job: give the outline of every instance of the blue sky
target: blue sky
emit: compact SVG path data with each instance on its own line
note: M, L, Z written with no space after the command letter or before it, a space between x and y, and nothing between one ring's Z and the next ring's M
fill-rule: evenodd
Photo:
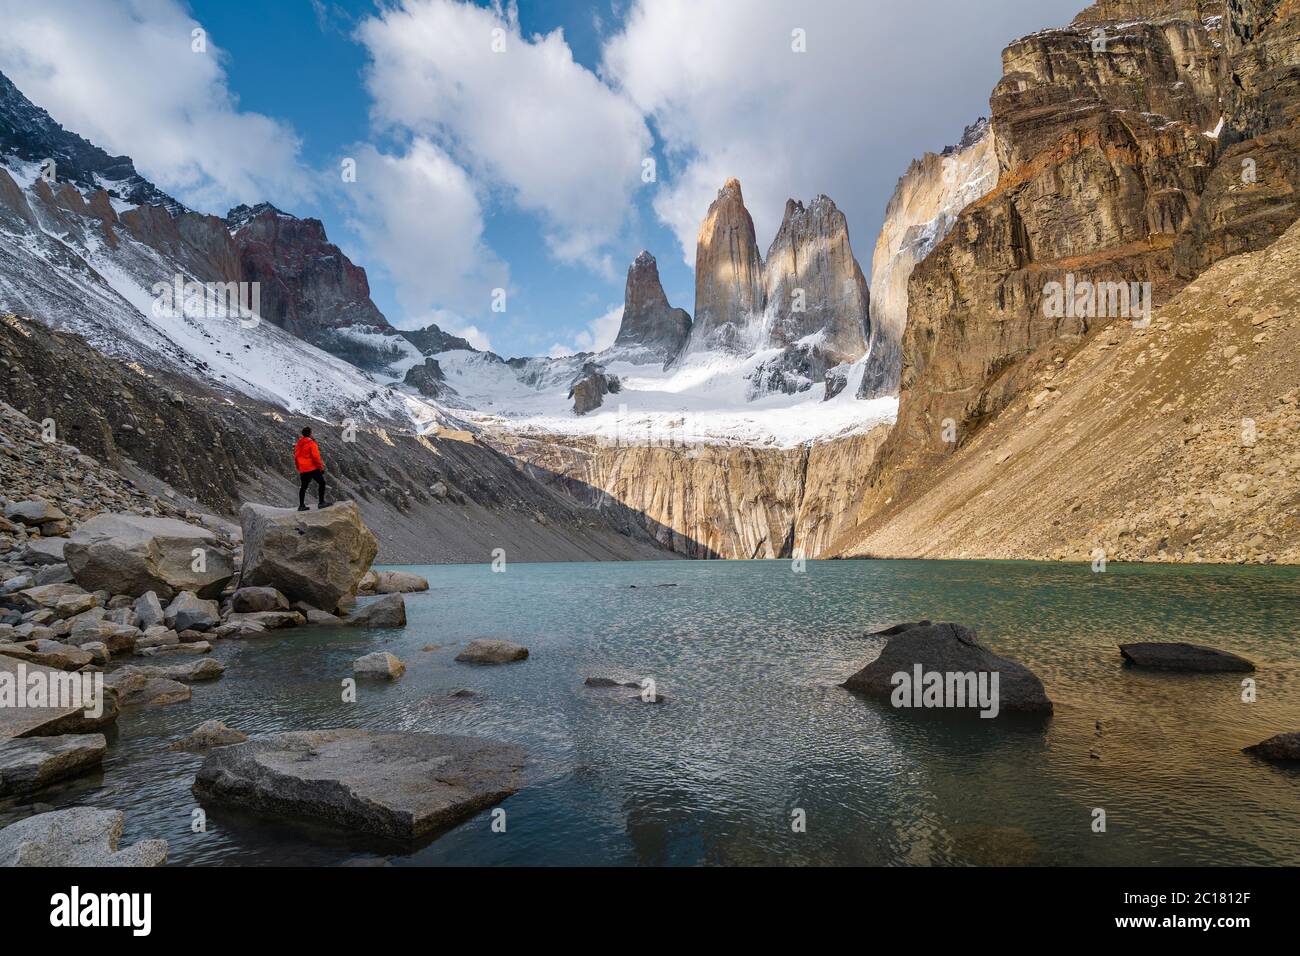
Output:
M847 213L855 253L866 273L888 196L912 158L956 140L966 124L986 113L1004 45L1027 32L1068 22L1085 0L916 0L906 5L874 0L553 0L502 6L458 0L86 0L0 1L0 68L55 118L112 151L130 154L144 173L194 207L220 214L236 202L267 200L294 214L317 216L353 260L368 269L375 301L394 324L410 327L436 321L511 356L601 346L615 331L626 267L642 247L655 253L670 302L693 312L694 233L716 189L731 175L740 177L762 250L772 241L787 196L805 200L824 191ZM358 160L357 183L343 184L338 166L345 156ZM190 49L195 27L207 31L204 56ZM506 311L491 311L491 291L506 288ZM646 157L655 160L655 181L641 181Z

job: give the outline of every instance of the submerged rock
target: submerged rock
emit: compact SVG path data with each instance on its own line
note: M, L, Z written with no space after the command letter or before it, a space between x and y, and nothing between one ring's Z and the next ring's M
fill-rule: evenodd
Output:
M494 664L521 661L530 656L527 647L505 640L491 639L479 639L470 642L465 649L456 656L455 661L480 664Z
M166 860L168 843L160 839L144 840L122 849L118 848L126 817L121 811L84 807L75 807L32 816L0 829L0 866L43 867L141 867L162 865Z
M56 782L91 771L100 765L107 746L105 736L95 733L17 739L0 743L0 797L34 792Z
M1271 762L1300 762L1300 732L1290 732L1278 734L1258 744L1244 748L1243 752Z
M1210 647L1178 642L1146 642L1120 645L1119 649L1127 665L1145 669L1191 672L1250 672L1256 669L1251 661L1225 651Z
M247 735L226 725L222 721L213 719L205 722L187 736L172 743L167 749L174 751L203 752L217 747L230 746L244 742L249 739Z
M878 633L889 638L879 657L845 681L843 687L891 702L904 681L895 675L905 675L907 682L914 682L918 673L923 677L937 673L945 683L949 675L970 675L992 690L994 674L997 678L996 714L1006 711L1051 714L1053 707L1040 679L1020 662L998 656L979 643L974 631L961 625L949 623L930 624L922 622L914 625L898 625ZM973 693L960 709L954 701L944 701L948 709L982 712ZM907 706L915 706L909 693Z
M348 730L279 733L211 751L198 772L193 788L199 799L233 803L246 810L299 818L308 817L338 826L401 839L417 839L453 825L513 794L520 786L525 753L520 747L463 736Z
M377 540L364 523L354 501L341 501L321 510L301 512L251 503L244 504L240 512L244 544L244 561L241 574L241 585L274 587L291 600L300 600L329 612L337 608L341 599L356 592L359 582L373 561L378 549Z

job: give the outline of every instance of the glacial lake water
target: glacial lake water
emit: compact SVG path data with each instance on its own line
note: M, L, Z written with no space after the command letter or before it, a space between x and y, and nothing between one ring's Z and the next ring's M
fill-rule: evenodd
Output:
M1300 864L1300 773L1242 755L1241 748L1300 725L1300 568L1112 566L1098 575L1087 566L1002 562L811 561L797 574L788 562L677 562L581 564L415 567L432 589L407 597L409 627L396 631L300 630L215 645L226 675L196 686L191 702L122 714L102 773L42 794L42 809L82 803L126 811L126 841L158 836L170 841L170 864L616 865L785 864L1133 865ZM349 834L208 807L206 832L193 833L191 783L201 758L165 748L210 717L252 734L291 729L350 727L472 734L522 744L530 751L529 784L504 802L506 831L495 833L487 810L421 847L394 847ZM877 654L881 644L862 633L920 617L966 623L993 649L1033 668L1057 706L1050 722L1028 725L900 712L837 686ZM1240 675L1161 675L1124 668L1115 645L1137 640L1185 640L1216 645L1254 659L1258 700L1244 703ZM357 703L342 703L341 686L356 656L382 648L405 660L408 673L396 684L362 683ZM519 665L473 666L452 660L467 640L497 636L527 644L533 656ZM654 679L667 704L645 705L631 691L584 688L588 675ZM31 805L0 806L0 824L31 812ZM1106 811L1105 833L1092 829L1096 808ZM475 698L448 698L459 687L479 692Z

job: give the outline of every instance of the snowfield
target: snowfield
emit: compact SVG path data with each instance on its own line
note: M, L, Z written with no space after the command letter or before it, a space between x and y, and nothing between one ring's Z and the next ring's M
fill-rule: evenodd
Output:
M897 413L896 397L862 401L855 398L863 361L851 366L846 388L826 402L823 382L795 395L771 394L750 402L748 375L761 363L775 358L781 350L773 349L742 357L706 352L692 355L682 364L665 371L660 364L637 363L612 350L584 358L601 364L621 381L621 391L606 396L603 406L581 417L574 413L567 389L585 356L530 360L521 371L486 353L451 351L436 355L448 383L458 393L455 414L480 427L529 435L557 434L593 438L613 443L670 447L710 443L786 448L865 432L882 423L892 423Z

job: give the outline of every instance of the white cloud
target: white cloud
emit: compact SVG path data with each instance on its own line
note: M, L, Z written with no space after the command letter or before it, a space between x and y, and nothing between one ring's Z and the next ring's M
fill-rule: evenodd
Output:
M129 155L143 174L187 204L203 210L221 212L239 202L253 203L273 196L280 204L306 196L310 181L299 161L299 141L291 128L261 114L242 111L227 85L222 53L212 36L206 37L206 52L192 51L192 31L200 26L176 0L100 0L90 3L67 0L0 0L0 67L27 97L50 113L54 119L112 153Z
M406 315L389 318L397 325L410 328L436 321L444 330L464 335L478 347L488 347L485 333L467 323L463 316L487 313L494 288L508 288L508 268L483 244L483 212L476 191L466 172L433 143L417 138L402 155L386 155L367 145L355 148L356 181L339 186L351 207L349 224L367 248L369 262L393 280L397 301Z
M547 354L552 357L561 357L580 352L598 352L612 345L620 328L624 306L612 306L604 313L591 321L585 329L579 331L574 337L571 344L556 343L549 349Z
M778 228L786 199L828 194L847 215L856 257L867 264L892 186L921 149L938 149L958 139L964 126L987 112L988 94L1001 72L998 52L1016 36L1041 27L1070 21L1080 0L985 0L979 3L919 0L903 5L855 1L794 4L781 0L635 0L620 32L606 42L600 72L652 118L670 160L652 205L678 238L687 264L693 264L699 223L726 178L739 177L763 253ZM794 30L803 30L805 53L792 50Z
M521 36L515 9L487 8L451 0L404 0L364 21L356 33L373 58L365 82L374 101L373 116L381 126L404 129L438 142L483 180L505 187L519 208L541 216L548 250L560 261L585 263L602 272L611 268L601 249L620 233L636 190L641 188L641 164L653 141L640 112L626 97L614 92L592 72L575 62L561 31L526 39ZM504 52L493 52L494 33L504 45Z

